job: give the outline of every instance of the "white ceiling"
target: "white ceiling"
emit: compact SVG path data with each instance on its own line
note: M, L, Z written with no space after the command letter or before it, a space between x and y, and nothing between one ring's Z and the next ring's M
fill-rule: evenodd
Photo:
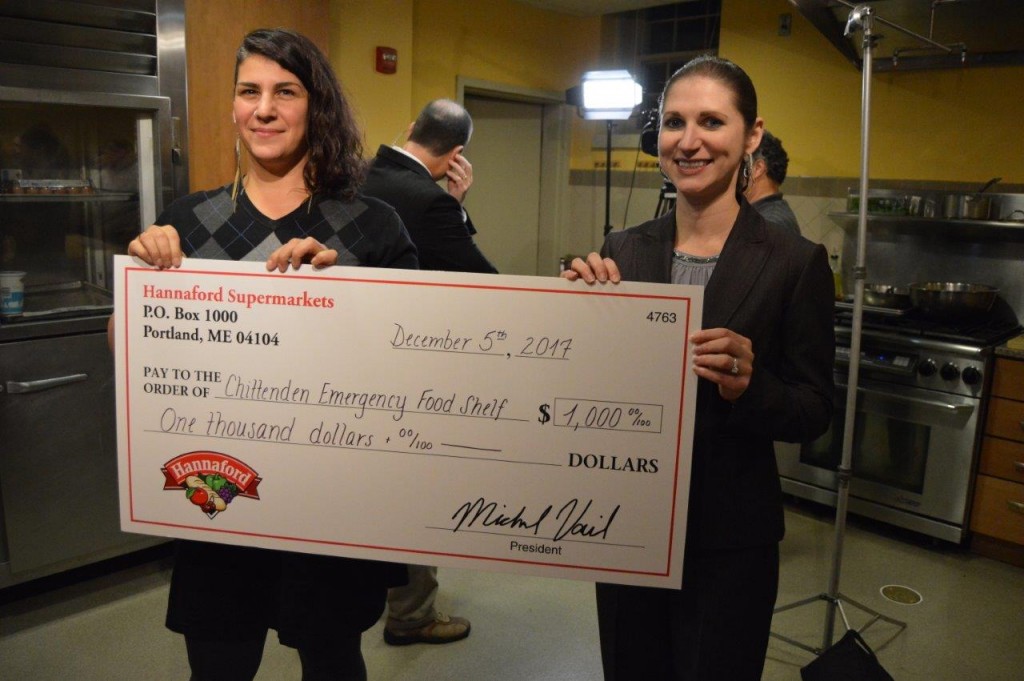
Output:
M581 16L595 16L668 4L673 4L673 0L517 0L520 2L551 11Z

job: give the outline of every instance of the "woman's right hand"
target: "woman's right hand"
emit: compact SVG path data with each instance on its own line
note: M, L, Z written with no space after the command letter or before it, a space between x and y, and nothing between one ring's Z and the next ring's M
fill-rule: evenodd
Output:
M176 268L180 266L184 256L181 249L179 236L175 228L170 225L159 226L153 225L129 243L128 253L159 269Z
M570 268L561 272L560 276L571 281L581 279L588 284L592 284L596 281L603 283L609 282L616 283L621 282L621 275L615 262L609 258L602 258L599 253L591 252L584 260L578 257L574 258L570 264Z

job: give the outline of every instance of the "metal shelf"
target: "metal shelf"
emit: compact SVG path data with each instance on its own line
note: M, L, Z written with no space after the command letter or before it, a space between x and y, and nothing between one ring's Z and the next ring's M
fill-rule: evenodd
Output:
M933 234L938 233L953 236L983 236L991 237L997 234L1003 237L1013 236L1019 238L1024 238L1024 220L1014 221L952 219L889 214L876 214L868 213L867 218L869 224L888 228L892 230L913 231L928 231ZM856 230L858 217L858 213L842 212L829 212L829 217L833 218L843 228L848 231Z
M59 203L70 202L120 202L134 200L138 197L138 193L120 192L92 192L94 193L70 194L16 194L10 193L0 194L0 202L48 203L53 202Z

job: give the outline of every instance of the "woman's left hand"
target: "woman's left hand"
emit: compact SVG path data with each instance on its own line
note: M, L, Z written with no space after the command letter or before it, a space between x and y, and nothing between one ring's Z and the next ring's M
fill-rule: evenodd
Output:
M330 249L312 237L302 239L294 238L278 248L272 253L266 262L267 271L277 270L284 273L290 265L297 270L303 262L307 262L317 269L334 265L338 259L338 252L334 249Z
M717 384L721 396L731 402L736 400L747 390L753 370L754 355L751 340L726 328L713 328L700 331L690 336L690 341L693 347L693 365L694 373Z

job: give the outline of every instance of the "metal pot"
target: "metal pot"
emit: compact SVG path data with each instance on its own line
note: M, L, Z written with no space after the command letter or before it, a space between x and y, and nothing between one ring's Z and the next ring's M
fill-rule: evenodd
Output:
M864 303L870 306L886 308L903 309L911 307L910 291L908 286L896 286L888 284L876 284L864 284Z
M949 219L962 219L985 220L989 218L991 207L989 196L980 194L948 194L944 197L943 212L943 217Z
M943 210L943 217L950 219L962 219L985 220L989 219L991 211L990 197L983 193L1003 178L991 178L977 192L957 194L947 194L944 199Z
M958 214L959 218L964 219L987 220L990 213L990 197L980 194L966 194L959 197L958 206Z
M981 317L988 313L992 306L998 293L998 289L987 285L957 282L926 282L910 284L910 297L914 306L926 317L942 321L967 321Z

